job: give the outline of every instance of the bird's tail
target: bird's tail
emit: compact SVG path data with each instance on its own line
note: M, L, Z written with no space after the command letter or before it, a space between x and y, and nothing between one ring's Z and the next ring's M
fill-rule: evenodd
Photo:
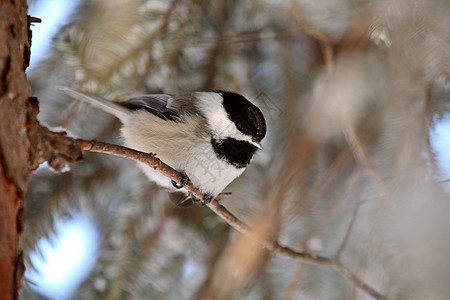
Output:
M73 98L81 101L86 102L104 111L117 117L122 120L126 118L129 113L129 110L122 106L114 102L88 93L75 90L68 87L57 87L57 88Z

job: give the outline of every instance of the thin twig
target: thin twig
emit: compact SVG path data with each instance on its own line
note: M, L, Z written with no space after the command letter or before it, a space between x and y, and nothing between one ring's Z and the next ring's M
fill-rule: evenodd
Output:
M285 293L283 297L283 300L289 300L293 299L294 296L299 284L300 284L302 277L304 269L305 263L302 261L300 261L295 274Z
M356 220L359 209L359 207L365 202L359 202L355 205L357 206L354 208L352 216L345 235L343 240L335 255L336 259L340 260L341 255L346 246L348 240L353 226Z
M265 248L271 252L279 254L290 258L312 263L332 266L338 270L359 288L363 290L376 299L387 299L387 297L380 293L360 279L349 269L340 263L337 259L315 255L305 252L299 252L291 248L281 245L276 241L270 239L260 240L256 237L252 228L245 223L241 221L216 200L206 204L209 208L236 230L245 235L258 241ZM154 153L146 153L125 147L96 141L87 141L78 139L77 142L83 150L111 154L117 156L128 158L147 164L162 174L179 183L182 181L182 175L177 171L157 158ZM184 187L184 188L203 202L206 196L190 183Z
M220 196L228 196L233 194L230 192L223 192L218 195Z
M291 12L302 27L307 34L314 38L321 43L326 44L332 44L333 40L332 38L318 29L316 28L308 22L300 8L299 8L297 3L293 0L289 0L289 1L288 5L291 10Z
M351 125L350 118L344 111L343 113L343 129L345 137L350 148L357 162L358 162L364 167L368 168L371 172L376 182L380 188L383 194L386 192L386 185L380 172L375 165L372 160L366 148L360 138L357 134L355 130L355 126Z
M321 31L308 22L307 18L306 18L296 2L293 0L289 0L289 5L290 11L295 18L298 22L303 28L304 32L316 40L320 44L325 63L327 70L328 77L331 77L333 73L333 68L334 54L333 47L334 39Z
M376 299L382 300L386 300L390 298L376 291L374 288L367 284L362 280L348 268L344 265L339 262L335 261L334 266L337 270L351 281L357 287L362 290L363 290Z
M36 17L30 16L28 16L29 22L30 23L41 23L42 21L41 19Z
M344 200L347 199L351 192L355 187L359 181L362 177L362 172L357 171L350 179L341 195L339 197L328 211L326 215L322 219L320 223L313 229L305 239L302 244L304 249L308 249L308 245L310 241L320 233L331 220L338 210Z
M333 161L326 171L315 181L313 185L310 189L307 194L307 200L311 197L317 198L321 196L325 189L336 176L347 166L350 160L351 156L347 148L344 148Z

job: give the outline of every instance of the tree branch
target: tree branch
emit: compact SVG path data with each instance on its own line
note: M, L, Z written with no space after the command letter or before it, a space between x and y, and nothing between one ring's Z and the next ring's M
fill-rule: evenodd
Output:
M297 251L289 247L281 245L277 241L269 239L263 240L259 240L254 233L254 230L248 225L241 221L223 206L216 199L206 204L209 208L237 231L253 239L256 239L265 248L271 252L276 253L294 259L315 264L329 265L335 268L352 282L356 286L376 299L388 299L388 298L360 279L352 271L342 264L338 259L314 255L310 253ZM142 152L126 147L95 141L87 141L78 139L77 142L82 150L111 154L117 156L129 158L148 165L178 183L182 182L182 175L177 171L157 158L155 154ZM205 195L190 183L183 187L204 203Z
M304 249L308 249L310 241L314 238L328 225L332 218L334 216L345 199L347 199L351 192L355 187L358 183L362 176L362 172L357 171L350 179L342 193L332 206L327 213L320 222L307 236L302 243Z
M288 6L291 13L304 30L304 32L316 40L320 45L328 75L330 77L332 76L333 72L334 53L333 48L334 39L313 26L305 17L298 5L294 0L289 0Z

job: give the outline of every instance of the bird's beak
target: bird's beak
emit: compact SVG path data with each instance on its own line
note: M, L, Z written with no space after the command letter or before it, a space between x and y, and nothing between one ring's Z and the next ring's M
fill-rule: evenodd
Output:
M260 150L264 149L263 148L260 142L259 142L255 140L251 140L250 143L254 146Z

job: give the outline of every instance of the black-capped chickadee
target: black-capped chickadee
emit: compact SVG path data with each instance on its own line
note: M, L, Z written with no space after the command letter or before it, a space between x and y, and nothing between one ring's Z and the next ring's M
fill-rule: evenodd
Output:
M119 118L123 124L121 132L127 146L143 152L154 153L164 162L183 174L185 179L182 185L178 185L173 181L146 165L140 164L148 178L162 186L170 189L174 187L186 193L182 187L190 180L194 186L207 196L205 203L209 202L217 196L229 183L242 174L257 150L262 148L260 143L266 134L266 126L265 119L260 109L253 104L240 94L224 91L183 93L178 95L160 94L138 96L122 102L114 102L83 92L64 87L59 88L72 97L89 103Z

